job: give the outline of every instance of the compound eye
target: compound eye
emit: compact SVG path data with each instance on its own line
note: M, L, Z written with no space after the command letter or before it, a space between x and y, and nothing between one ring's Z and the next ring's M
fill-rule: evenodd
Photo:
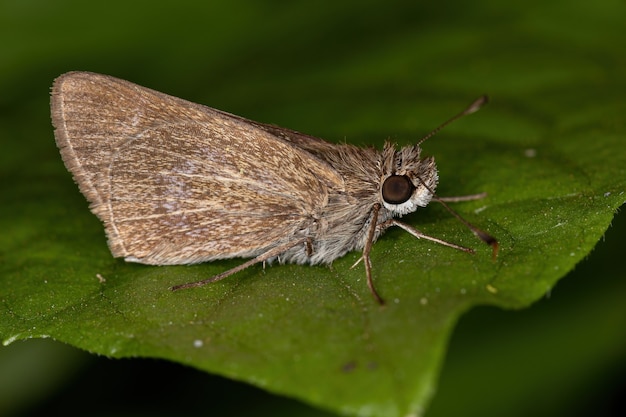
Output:
M385 202L392 204L401 204L409 200L412 195L415 188L410 179L406 176L396 175L392 175L385 180L382 186L382 196Z

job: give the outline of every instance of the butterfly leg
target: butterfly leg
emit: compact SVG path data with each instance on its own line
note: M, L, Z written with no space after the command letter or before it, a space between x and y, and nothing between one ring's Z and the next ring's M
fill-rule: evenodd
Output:
M418 178L422 184L433 194L433 200L439 203L450 213L470 229L474 235L492 247L492 261L496 259L499 248L499 244L496 238L478 228L466 220L455 211L450 208L447 203L452 202L470 201L480 199L486 197L487 193L482 193L464 196L442 198L436 195L421 178ZM403 228L415 236L418 237L429 238L423 235L421 237L413 232L422 233L413 228L413 231L409 230L410 226L396 222L395 225ZM447 244L447 241L444 245L453 247L455 245Z
M379 295L374 286L372 276L372 268L370 258L370 254L375 235L376 229L383 227L383 224L378 224L377 221L380 208L380 204L377 203L373 205L372 214L367 237L363 250L362 256L350 267L353 268L362 261L364 262L368 287L372 295L380 305L384 305L385 303L381 296Z
M465 247L434 237L427 235L423 233L417 229L405 223L400 222L394 219L391 219L380 225L384 225L387 227L393 226L397 226L401 228L409 233L415 237L419 239L423 239L427 240L465 252L474 254L475 250Z
M184 284L176 285L170 288L172 291L203 286L207 284L219 281L258 263L264 262L272 258L276 257L290 249L301 244L308 242L310 238L304 238L289 242L271 249L266 252L231 269L204 280Z
M305 250L308 257L310 257L313 255L313 251L312 240L309 236L305 240Z
M452 203L460 202L473 201L481 199L487 197L487 192L482 192L484 193L479 193L475 194L460 196L438 197L436 198L440 201Z

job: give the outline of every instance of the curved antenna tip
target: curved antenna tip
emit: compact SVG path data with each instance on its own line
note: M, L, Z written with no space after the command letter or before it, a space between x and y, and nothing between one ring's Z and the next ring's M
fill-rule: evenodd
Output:
M489 102L489 98L487 95L483 95L476 100L461 114L466 115L473 113L477 111L483 106Z
M489 100L487 95L483 95L473 102L464 110L440 125L434 129L429 133L425 136L420 139L415 146L419 146L428 139L433 136L437 133L443 128L449 124L462 117L473 113L479 110L482 106L486 104Z

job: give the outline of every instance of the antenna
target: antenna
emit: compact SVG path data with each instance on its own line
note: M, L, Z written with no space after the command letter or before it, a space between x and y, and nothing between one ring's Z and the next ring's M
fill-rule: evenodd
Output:
M429 133L417 142L417 146L421 145L425 141L436 134L442 129L453 122L462 117L473 113L477 111L484 105L488 102L488 95L483 95L473 102L464 110L458 114L449 119L434 129Z

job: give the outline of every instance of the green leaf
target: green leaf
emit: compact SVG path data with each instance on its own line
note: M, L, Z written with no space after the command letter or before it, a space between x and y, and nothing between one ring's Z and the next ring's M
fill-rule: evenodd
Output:
M171 20L172 9L123 5L127 14L118 17L119 4L96 14L97 26L80 19L85 11L64 6L30 18L42 24L28 29L41 36L23 37L19 48L8 50L3 68L1 134L3 138L0 255L0 338L7 344L20 339L48 337L109 357L159 357L239 380L340 413L369 416L402 416L424 410L436 389L437 376L451 332L461 314L477 304L521 309L542 297L596 245L625 199L626 155L624 148L624 56L615 45L626 38L619 4L524 3L523 7L486 1L453 4L455 14L440 5L400 5L382 8L375 2L342 2L327 9L298 4L269 14L255 2L217 7L195 5L184 13L193 22L177 23L182 34L149 23ZM101 227L62 165L49 124L47 93L53 77L73 68L107 72L150 87L265 122L275 123L333 140L380 146L389 135L401 144L411 143L485 91L494 99L489 106L451 126L424 144L424 153L435 156L440 172L439 195L448 196L487 192L485 200L454 204L454 210L498 238L501 252L493 262L490 250L441 207L432 205L404 219L427 234L476 249L474 256L416 239L399 230L388 231L372 249L375 284L389 305L380 309L367 290L362 266L349 268L361 255L354 252L335 262L332 268L289 265L256 266L216 284L193 290L170 292L172 285L204 279L241 263L235 260L192 266L157 267L129 264L111 258ZM2 26L4 31L23 31L17 18ZM21 64L26 50L43 70ZM112 51L117 41L129 39L126 49ZM183 60L198 66L184 70Z

